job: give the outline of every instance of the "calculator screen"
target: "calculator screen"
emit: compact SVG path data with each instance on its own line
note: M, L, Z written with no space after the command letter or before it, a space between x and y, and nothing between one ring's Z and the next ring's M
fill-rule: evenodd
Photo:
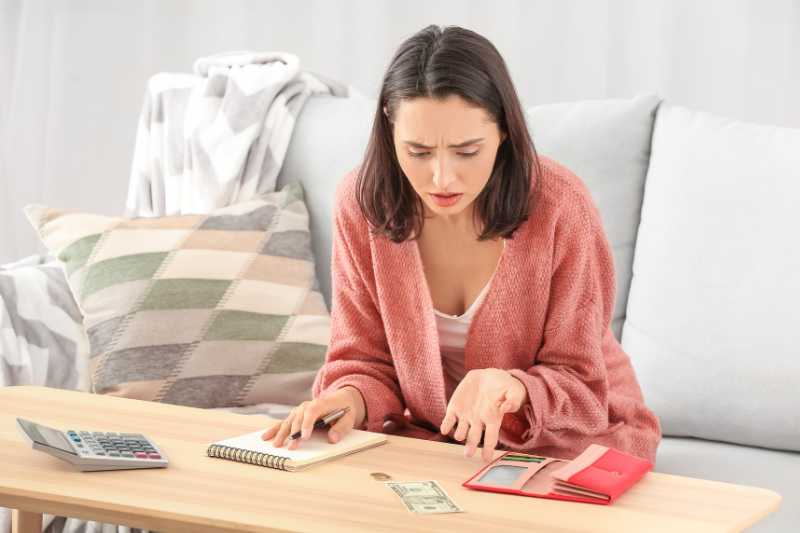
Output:
M35 442L59 449L69 453L75 453L68 441L60 431L25 420L18 418L18 422L20 426L31 439Z

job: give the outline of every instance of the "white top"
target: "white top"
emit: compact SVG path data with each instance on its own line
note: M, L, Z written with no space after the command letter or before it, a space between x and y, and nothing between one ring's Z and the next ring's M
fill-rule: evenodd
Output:
M494 277L494 272L490 279L470 306L462 315L449 315L434 309L444 372L448 399L455 387L461 380L465 374L464 361L464 349L472 317L483 302ZM503 240L503 247L505 250L505 240Z

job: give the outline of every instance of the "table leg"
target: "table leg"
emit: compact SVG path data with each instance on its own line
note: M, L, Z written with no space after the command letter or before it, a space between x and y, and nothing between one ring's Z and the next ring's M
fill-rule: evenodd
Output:
M42 528L43 516L41 513L35 512L25 511L14 509L12 512L12 533L41 533Z

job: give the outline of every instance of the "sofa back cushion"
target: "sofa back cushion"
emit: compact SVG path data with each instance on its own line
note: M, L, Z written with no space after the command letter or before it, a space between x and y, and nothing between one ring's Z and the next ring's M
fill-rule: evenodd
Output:
M752 124L662 103L656 119L652 152L633 267L633 275L622 347L630 354L647 403L660 418L664 435L695 437L800 451L800 308L800 212L796 206L800 197L800 130Z
M653 121L660 98L652 93L628 99L598 100L533 106L526 110L535 145L540 153L554 158L578 174L587 184L600 210L614 253L618 290L612 328L619 339L625 312L635 236L638 225L643 185L648 163ZM375 99L314 96L309 98L295 126L289 149L278 179L278 186L291 181L300 181L304 187L311 219L311 234L320 285L326 304L330 307L330 262L332 227L333 193L338 180L347 172L360 163L363 158L377 107Z
M330 309L331 278L330 273L332 241L332 219L334 195L337 182L363 159L376 107L376 100L358 97L346 98L318 95L308 98L295 124L287 153L277 180L277 188L291 182L300 182L304 188L306 201L310 216L311 243L316 263L316 269L321 291L328 309Z
M530 120L529 126L537 151L555 159L577 174L587 185L600 213L613 253L617 287L612 329L616 337L620 339L626 311L636 234L639 222L642 197L649 158L653 122L660 100L656 94L644 94L628 99L592 100L534 106L527 110Z

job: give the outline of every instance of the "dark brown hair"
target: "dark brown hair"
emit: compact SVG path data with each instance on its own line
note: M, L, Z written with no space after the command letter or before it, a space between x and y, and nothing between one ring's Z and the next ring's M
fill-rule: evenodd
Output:
M419 237L424 223L424 205L402 172L394 148L392 124L397 107L402 100L423 97L442 99L454 94L485 110L507 136L499 146L492 173L485 187L475 200L474 214L483 222L479 241L501 237L510 238L515 230L529 217L532 169L536 180L540 173L538 158L524 118L523 111L503 58L489 40L474 32L460 27L430 25L415 34L400 45L384 75L367 150L357 178L357 194L359 206L375 234L381 234L396 242ZM388 116L382 111L386 105Z

